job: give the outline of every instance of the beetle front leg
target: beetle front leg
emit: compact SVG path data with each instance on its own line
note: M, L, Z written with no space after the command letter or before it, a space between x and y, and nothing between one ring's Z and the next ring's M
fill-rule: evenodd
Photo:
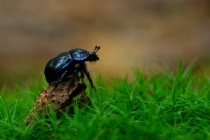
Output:
M96 90L96 89L93 83L89 73L86 67L84 65L82 68L83 73L84 72L88 79L90 83L92 88L94 88L95 92Z

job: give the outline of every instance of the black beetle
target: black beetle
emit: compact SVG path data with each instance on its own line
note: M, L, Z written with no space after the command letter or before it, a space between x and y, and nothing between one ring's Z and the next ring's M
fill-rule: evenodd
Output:
M87 61L94 62L99 60L99 58L96 54L96 53L100 48L100 46L95 46L95 48L93 52L89 52L83 49L80 49L80 48L69 50L71 51L61 53L49 60L45 67L44 73L45 75L46 81L50 84L55 84L55 87L63 80L67 78L72 74L74 78L80 71L82 80L83 80L84 76L84 74L86 75L91 85L91 87L95 89L95 87L93 83L89 73L86 67L85 61Z

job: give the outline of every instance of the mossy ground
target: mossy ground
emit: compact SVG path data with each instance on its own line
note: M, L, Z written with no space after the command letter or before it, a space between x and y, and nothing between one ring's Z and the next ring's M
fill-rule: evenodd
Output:
M37 80L28 87L19 85L15 91L10 91L9 89L3 88L0 93L0 139L82 139L80 140L89 139L141 139L139 138L148 139L210 139L210 78L203 76L194 76L192 73L192 65L184 69L180 62L176 73L169 72L163 73L155 73L148 76L144 75L139 69L135 70L134 74L136 79L130 82L125 78L119 77L111 81L105 80L100 76L94 78L94 82L97 88L97 93L89 87L86 90L92 102L91 106L86 105L80 110L75 102L74 108L75 115L69 115L64 111L62 118L58 119L53 111L49 119L39 119L40 126L32 124L28 126L24 126L24 120L32 107L40 91L48 86L43 79Z

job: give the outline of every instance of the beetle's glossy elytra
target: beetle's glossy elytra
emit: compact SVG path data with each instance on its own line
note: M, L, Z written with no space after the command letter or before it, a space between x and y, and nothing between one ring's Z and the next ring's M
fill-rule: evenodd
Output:
M67 78L71 75L75 75L79 73L77 72L81 72L82 80L84 76L84 73L87 77L92 87L95 88L95 87L93 84L92 80L88 71L85 64L86 61L94 62L99 60L99 58L96 54L96 53L100 48L100 46L96 46L93 52L90 52L80 48L69 50L71 51L61 53L49 60L45 67L44 73L45 75L46 81L50 84L57 84L66 78Z

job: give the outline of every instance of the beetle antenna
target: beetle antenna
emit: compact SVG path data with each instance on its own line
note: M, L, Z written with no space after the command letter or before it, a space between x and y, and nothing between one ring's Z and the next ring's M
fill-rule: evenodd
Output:
M96 53L100 48L100 46L95 46L94 53Z

